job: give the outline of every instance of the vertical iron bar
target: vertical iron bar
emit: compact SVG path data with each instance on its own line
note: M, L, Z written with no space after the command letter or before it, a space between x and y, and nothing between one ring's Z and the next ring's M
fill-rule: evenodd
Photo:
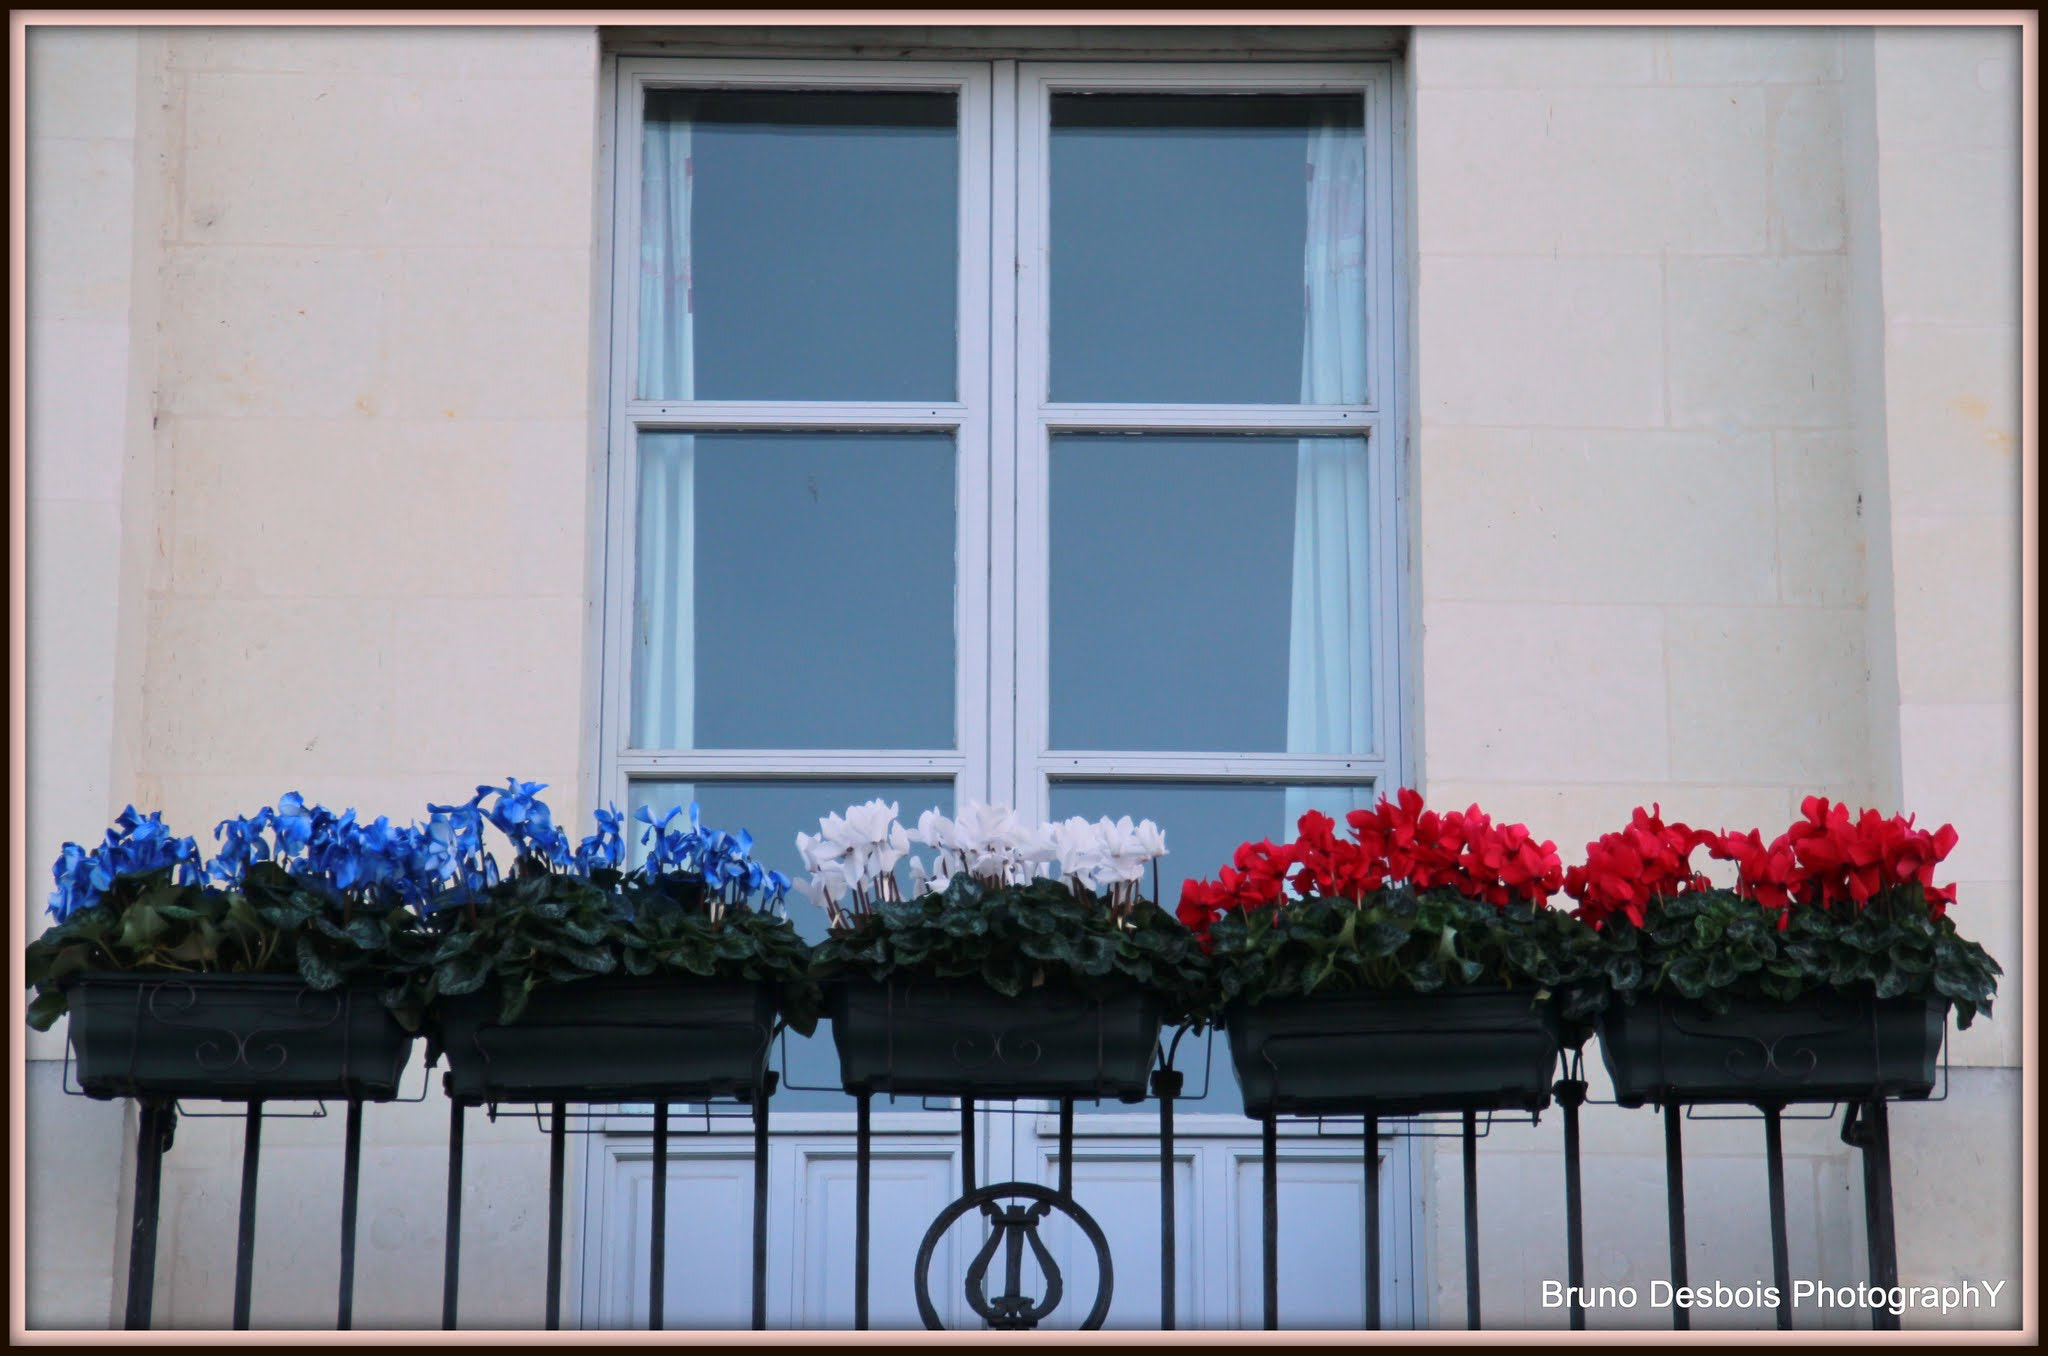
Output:
M765 1330L767 1315L767 1238L769 1191L769 1088L765 1083L754 1092L754 1161L752 1330Z
M962 1195L974 1192L977 1182L975 1103L973 1097L961 1097L960 1102L961 1132Z
M1278 1330L1277 1301L1278 1270L1277 1261L1277 1127L1275 1115L1269 1113L1263 1118L1262 1139L1263 1234L1262 1239L1264 1330Z
M249 1326L253 1279L253 1258L262 1120L262 1105L259 1099L247 1103L238 1228L233 1321L233 1330L247 1330Z
M1073 1162L1074 1098L1061 1098L1059 1113L1059 1165L1058 1169L1059 1193L1070 1201L1073 1199Z
M1481 1326L1481 1285L1479 1268L1477 1152L1477 1112L1468 1109L1463 1116L1463 1176L1467 1330L1479 1330Z
M653 1137L651 1239L649 1253L649 1326L651 1331L662 1330L664 1322L668 1133L668 1103L660 1102L655 1105Z
M356 1244L363 1104L362 1099L353 1097L349 1099L345 1129L344 1168L341 1207L341 1248L337 1330L351 1330L356 1258Z
M1368 1111L1364 1117L1363 1163L1365 1176L1365 1225L1366 1327L1370 1332L1381 1329L1381 1238L1380 1231L1379 1126L1377 1114Z
M856 1187L854 1325L856 1331L868 1330L869 1322L870 1180L871 1156L871 1092L858 1093L856 1140Z
M1864 1137L1862 1145L1865 1191L1866 1232L1872 1285L1885 1293L1898 1284L1898 1274L1887 1104L1881 1098L1865 1103L1861 1110ZM1872 1307L1872 1326L1876 1331L1898 1330L1901 1318L1880 1302Z
M1007 1228L1004 1232L1005 1258L1005 1295L1016 1296L1022 1293L1023 1230Z
M1563 1079L1555 1085L1554 1090L1563 1108L1564 1151L1565 1155L1568 1283L1571 1288L1570 1329L1585 1329L1585 1311L1582 1299L1585 1284L1580 1151L1579 1112L1587 1091L1586 1082L1576 1079Z
M546 1313L546 1329L551 1331L560 1329L560 1310L563 1261L561 1253L563 1236L566 1140L566 1103L558 1101L551 1105L549 1180L548 1246Z
M1672 1309L1674 1330L1689 1330L1689 1307L1678 1301L1677 1292L1687 1286L1688 1267L1681 1125L1684 1105L1669 1101L1663 1106L1667 1187L1667 1207L1670 1261L1674 1294Z
M1792 1303L1783 1168L1782 1134L1780 1120L1781 1105L1770 1104L1762 1107L1764 1114L1774 1280L1778 1290L1777 1327L1781 1330L1792 1329Z
M1174 1133L1173 1104L1181 1089L1182 1077L1177 1071L1164 1070L1153 1074L1154 1091L1160 1100L1161 1188L1161 1324L1162 1330L1174 1330L1176 1326L1176 1270L1177 1260Z
M445 1331L456 1328L460 1265L460 1242L464 1112L463 1103L451 1099L445 1235L443 1313L442 1326Z
M129 1267L126 1300L125 1327L133 1331L151 1327L162 1163L174 1110L170 1103L147 1100L139 1102L136 1175L132 1210Z

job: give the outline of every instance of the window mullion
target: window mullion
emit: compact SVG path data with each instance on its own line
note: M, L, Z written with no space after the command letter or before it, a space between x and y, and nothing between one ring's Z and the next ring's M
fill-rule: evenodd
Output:
M1026 131L1020 115L1017 61L999 60L991 64L991 160L988 245L989 307L985 331L964 323L962 331L986 334L988 383L988 579L985 785L980 790L988 799L1028 808L1029 798L1021 784L1019 717L1025 671L1033 666L1019 662L1024 650L1019 630L1021 569L1019 375L1020 205L1031 198L1021 186L1021 143Z

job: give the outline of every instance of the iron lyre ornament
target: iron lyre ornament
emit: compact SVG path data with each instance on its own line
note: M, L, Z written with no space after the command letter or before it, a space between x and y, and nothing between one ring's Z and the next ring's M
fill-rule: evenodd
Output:
M920 1245L914 1270L918 1311L927 1329L944 1329L930 1292L930 1268L940 1241L962 1217L978 1209L992 1228L965 1273L965 1298L974 1311L995 1330L1032 1330L1057 1311L1066 1296L1066 1280L1040 1235L1040 1226L1055 1212L1066 1215L1090 1243L1098 1266L1095 1299L1079 1327L1083 1330L1099 1329L1107 1316L1113 1295L1113 1266L1107 1240L1099 1224L1068 1193L1032 1183L1007 1181L970 1191L949 1205L933 1222ZM1024 1293L1023 1260L1027 1247L1045 1285L1042 1297ZM990 1296L988 1274L999 1253L1002 1258L1003 1291Z

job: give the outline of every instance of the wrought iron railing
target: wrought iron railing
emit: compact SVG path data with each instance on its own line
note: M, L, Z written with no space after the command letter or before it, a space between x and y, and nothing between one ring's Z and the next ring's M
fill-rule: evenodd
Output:
M958 1220L978 1211L990 1229L965 1276L967 1305L992 1329L1036 1327L1067 1302L1089 1298L1082 1328L1101 1327L1114 1297L1114 1264L1102 1229L1074 1198L1074 1098L1058 1101L1057 1185L979 1182L975 1157L975 1100L960 1101L962 1193L932 1222L916 1255L914 1276L919 1313L928 1327L940 1326L929 1277L937 1243ZM1685 1119L1761 1120L1778 1327L1789 1330L1793 1320L1782 1121L1842 1117L1841 1140L1861 1152L1866 1244L1871 1283L1880 1300L1870 1311L1874 1329L1897 1329L1900 1320L1880 1298L1898 1285L1888 1109L1892 1096L1808 1099L1800 1095L1799 1052L1755 1036L1749 1052L1735 1033L1727 1067L1774 1071L1771 1090L1740 1110L1710 1111L1677 1099L1651 1099L1662 1117L1672 1286L1688 1285L1683 1126ZM1480 1327L1481 1237L1476 1143L1504 1119L1536 1123L1542 1113L1481 1110L1388 1116L1367 1104L1345 1117L1261 1117L1263 1325L1278 1327L1278 1131L1286 1120L1359 1125L1364 1162L1365 1328L1381 1325L1380 1147L1386 1136L1456 1136L1461 1144L1466 1327ZM464 1116L481 1105L492 1117L524 1107L549 1141L546 1327L560 1327L566 1147L570 1135L616 1131L619 1114L575 1111L576 1102L493 1103L450 1097L442 1325L453 1330L460 1318ZM171 1097L141 1097L124 1321L131 1330L151 1327L163 1164L179 1118L223 1114L187 1110ZM1571 1329L1586 1326L1580 1116L1589 1099L1581 1051L1566 1051L1552 1091L1563 1125L1562 1162ZM1162 1041L1149 1089L1158 1117L1161 1324L1170 1330L1176 1318L1175 1113L1187 1080L1175 1063L1185 1029ZM698 1104L701 1116L751 1119L753 1132L752 1327L767 1326L768 1169L773 1094L788 1075L770 1070L760 1093ZM275 1111L253 1099L238 1114L244 1121L232 1326L249 1327L263 1124ZM874 1091L855 1095L854 1329L869 1327ZM364 1098L345 1101L336 1329L352 1327ZM649 1327L663 1328L671 1103L656 1100L645 1115L652 1137L652 1216L649 1255ZM1038 1234L1053 1214L1065 1215L1093 1248L1099 1272L1094 1290L1069 1284ZM1024 1294L1023 1261L1030 1254L1045 1293ZM1949 1075L1944 1042L1939 1090L1922 1101L1945 1099ZM1688 1309L1674 1302L1672 1326L1689 1327ZM63 1090L83 1096L71 1083L68 1047ZM989 1293L999 1254L1001 1291Z

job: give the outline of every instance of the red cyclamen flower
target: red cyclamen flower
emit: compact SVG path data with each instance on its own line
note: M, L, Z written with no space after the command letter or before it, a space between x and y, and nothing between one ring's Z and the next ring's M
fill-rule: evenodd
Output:
M1618 913L1638 927L1644 926L1646 909L1652 899L1707 887L1705 879L1693 870L1689 858L1695 847L1714 844L1719 836L1661 820L1661 804L1654 804L1648 811L1636 806L1629 826L1586 845L1587 861L1564 872L1563 890L1580 903L1575 916L1597 928Z

